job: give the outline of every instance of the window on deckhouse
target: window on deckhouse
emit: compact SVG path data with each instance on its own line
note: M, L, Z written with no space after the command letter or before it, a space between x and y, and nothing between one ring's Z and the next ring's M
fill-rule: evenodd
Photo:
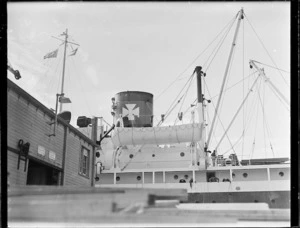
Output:
M90 151L86 148L82 146L80 156L80 168L79 173L84 176L87 177L89 177L89 165Z

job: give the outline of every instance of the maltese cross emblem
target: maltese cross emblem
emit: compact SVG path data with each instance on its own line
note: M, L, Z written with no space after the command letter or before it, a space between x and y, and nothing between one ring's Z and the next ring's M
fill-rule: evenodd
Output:
M127 108L127 109L123 107L122 110L122 116L124 117L128 116L129 121L130 120L134 120L134 116L140 117L139 116L139 107L135 108L133 108L137 105L135 104L125 104Z

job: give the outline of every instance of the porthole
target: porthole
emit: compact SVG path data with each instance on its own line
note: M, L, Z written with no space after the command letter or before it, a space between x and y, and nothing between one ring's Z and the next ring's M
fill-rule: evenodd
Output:
M95 177L95 180L98 181L99 181L99 177Z
M120 181L120 177L118 175L116 178L116 181Z
M174 175L174 179L177 180L178 179L178 175Z
M152 157L155 157L155 154L152 154Z
M182 157L186 154L183 152L181 152L180 155Z
M243 177L246 178L248 177L248 174L247 173L243 173Z
M272 203L274 204L275 203L275 199L272 199L271 202Z
M184 178L187 179L188 179L188 175L184 175Z
M282 178L284 176L284 172L279 172L279 174Z
M96 152L96 157L99 158L100 156L100 152Z
M130 153L129 158L133 158L133 154L131 154Z
M137 180L140 181L141 180L141 176L137 176Z

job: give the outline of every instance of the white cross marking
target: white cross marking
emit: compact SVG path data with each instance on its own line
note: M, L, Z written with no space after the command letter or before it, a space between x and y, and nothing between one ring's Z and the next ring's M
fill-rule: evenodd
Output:
M135 108L136 104L125 104L127 108L127 109L123 107L122 110L122 116L124 117L128 116L129 121L130 120L134 120L134 116L140 117L139 116L139 107L138 107L134 109L134 106Z

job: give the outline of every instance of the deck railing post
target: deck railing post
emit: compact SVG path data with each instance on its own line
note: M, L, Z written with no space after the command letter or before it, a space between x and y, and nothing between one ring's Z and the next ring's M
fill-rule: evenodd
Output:
M232 175L232 169L230 167L230 182L234 181L233 180Z
M270 182L270 168L268 166L267 171L268 182L269 180Z
M144 178L144 172L142 172L142 183L144 184L145 183Z
M152 182L154 185L155 181L155 172L153 170L152 175Z

